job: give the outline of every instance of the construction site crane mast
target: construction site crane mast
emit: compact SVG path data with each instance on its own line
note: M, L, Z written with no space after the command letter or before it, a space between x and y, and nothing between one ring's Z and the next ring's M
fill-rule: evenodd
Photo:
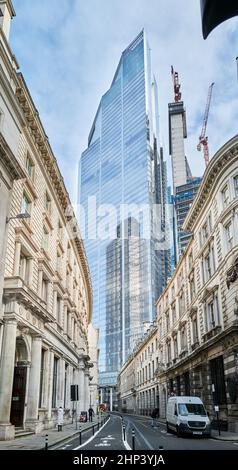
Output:
M174 98L175 102L181 101L181 97L180 86L178 78L178 73L174 71L174 69L172 65L171 68L171 73L174 86Z
M199 142L197 146L197 150L201 152L201 146L203 146L205 165L207 166L209 162L209 155L208 138L206 135L206 131L209 113L210 106L212 93L214 82L209 86L209 87L206 106L203 120L203 124L199 139Z

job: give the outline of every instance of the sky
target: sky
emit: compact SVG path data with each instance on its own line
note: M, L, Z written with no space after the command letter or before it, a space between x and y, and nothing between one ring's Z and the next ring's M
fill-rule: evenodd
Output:
M202 152L197 151L198 138L201 130L209 85L215 81L207 129L210 157L229 139L237 133L238 113L238 87L236 57L238 53L238 16L226 21L213 30L205 41L202 36L200 0L49 0L13 0L16 16L12 21L10 43L39 113L60 168L73 203L77 202L77 191L78 163L82 152L87 146L88 135L101 97L109 88L122 52L144 27L147 33L152 55L152 67L157 80L159 92L160 136L168 162L168 102L173 101L173 87L170 70L172 64L180 76L182 98L186 107L188 134L185 144L186 153L193 175L198 176L203 174L205 166Z

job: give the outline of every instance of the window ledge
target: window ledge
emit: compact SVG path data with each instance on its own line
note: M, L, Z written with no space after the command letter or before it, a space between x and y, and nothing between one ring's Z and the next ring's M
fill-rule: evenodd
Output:
M41 248L41 252L48 261L51 261L51 258L48 252L49 251L47 251L43 248Z
M49 213L46 211L44 211L42 215L43 215L44 221L44 223L46 223L48 227L52 232L53 229L53 225L51 221L51 217Z
M203 341L205 342L212 338L213 337L220 333L222 328L221 325L216 325L216 326L207 332L203 335Z

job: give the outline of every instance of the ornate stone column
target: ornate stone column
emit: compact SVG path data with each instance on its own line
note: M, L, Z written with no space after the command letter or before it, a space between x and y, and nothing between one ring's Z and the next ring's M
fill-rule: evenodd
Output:
M89 407L89 378L90 374L88 365L85 366L84 375L84 401L85 411L88 411Z
M20 255L21 253L21 244L18 240L15 245L15 250L14 267L14 276L18 276L19 274Z
M79 362L79 371L78 376L79 384L78 382L79 388L79 407L78 412L84 411L86 410L87 412L87 409L85 409L85 403L84 399L85 395L84 393L85 383L84 369L85 365L84 362L83 357L80 357Z
M52 349L50 349L48 355L48 401L48 410L47 415L48 421L50 421L52 417L51 415L52 413L52 396L53 378L53 365L54 353Z
M38 296L41 297L42 293L42 288L43 276L43 272L41 268L38 273Z
M29 279L28 283L31 288L33 284L33 274L34 264L34 260L33 258L29 258Z
M8 316L10 317L4 320L4 326L1 357L0 366L0 440L9 440L14 438L15 428L14 426L10 424L10 416L12 395L12 391L14 375L15 354L16 344L16 336L17 322L14 316Z
M38 415L39 398L40 388L40 378L41 362L42 340L41 336L36 336L32 338L31 359L31 364L29 376L28 392L27 397L27 408L26 421L25 423L27 428L36 432L37 432L39 426Z

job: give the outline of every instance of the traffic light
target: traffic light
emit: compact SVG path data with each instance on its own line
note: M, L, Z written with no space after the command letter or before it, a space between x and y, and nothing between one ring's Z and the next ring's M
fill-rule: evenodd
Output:
M200 0L201 6L202 28L203 34L203 38L206 39L210 32L217 26L224 21L234 16L238 15L238 2L234 0L225 0L221 1L213 0Z
M71 385L71 401L78 401L78 385Z

